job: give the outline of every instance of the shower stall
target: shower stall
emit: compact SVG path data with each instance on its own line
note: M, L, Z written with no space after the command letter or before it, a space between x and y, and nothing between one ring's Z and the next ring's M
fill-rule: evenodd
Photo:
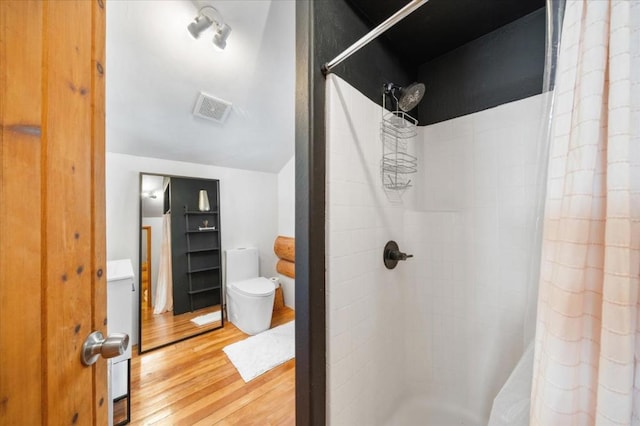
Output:
M428 404L471 420L465 424L486 425L492 402L525 349L525 316L532 301L529 280L529 260L536 257L531 239L535 229L538 167L538 136L545 94L419 129L413 149L419 165L413 185L402 194L401 203L390 198L378 175L383 145L371 142L379 139L382 109L341 79L331 74L327 81L328 146L327 161L327 247L328 397L329 419L337 424L375 424L380 418L388 418L403 404L411 411ZM396 240L402 249L415 255L391 271L383 265L383 246L389 240ZM391 424L414 424L399 419Z
M487 425L495 399L533 339L539 256L540 226L546 167L546 137L552 98L550 87L551 60L554 47L549 39L544 93L430 125L417 125L414 136L404 147L403 153L416 160L408 186L399 189L385 181L385 115L389 109L368 98L340 76L327 72L325 88L326 154L326 227L327 423L335 425L374 424L391 425ZM389 239L397 242L401 250L414 255L390 271L383 263L383 248ZM520 386L528 397L531 362L523 359L524 381ZM528 415L527 401L520 401L519 413ZM382 86L379 94L389 93L388 86Z

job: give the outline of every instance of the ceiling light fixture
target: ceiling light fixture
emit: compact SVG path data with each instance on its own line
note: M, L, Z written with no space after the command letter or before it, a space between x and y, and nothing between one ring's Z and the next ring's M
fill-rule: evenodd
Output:
M218 27L213 39L213 44L220 48L224 50L226 46L226 41L232 29L225 23Z
M215 29L215 34L213 40L214 45L221 49L225 49L227 39L231 32L231 27L225 23L224 23L221 15L213 6L204 6L199 11L198 15L193 22L189 24L187 28L190 34L196 39L207 29L213 25Z

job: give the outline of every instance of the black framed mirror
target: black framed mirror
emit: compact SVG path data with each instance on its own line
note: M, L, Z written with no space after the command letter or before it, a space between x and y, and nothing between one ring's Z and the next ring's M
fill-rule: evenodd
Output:
M222 282L220 204L220 184L218 180L145 173L140 173L140 261L139 334L138 351L142 353L224 327L224 302Z

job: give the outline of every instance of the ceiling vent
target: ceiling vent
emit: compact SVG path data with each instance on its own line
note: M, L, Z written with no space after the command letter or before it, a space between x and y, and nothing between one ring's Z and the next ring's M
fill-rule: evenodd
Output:
M217 98L201 92L196 103L193 113L195 116L221 124L225 122L229 114L232 105L231 103Z

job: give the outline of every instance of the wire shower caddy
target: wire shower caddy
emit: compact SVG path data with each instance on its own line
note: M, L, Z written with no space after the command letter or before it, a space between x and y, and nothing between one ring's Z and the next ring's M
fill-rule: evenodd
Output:
M405 112L400 110L396 97L396 108L392 111L386 110L386 93L383 93L383 105L381 126L382 156L380 169L383 187L387 190L403 192L412 186L409 175L417 173L417 157L408 153L408 144L415 139L417 132L417 120Z

